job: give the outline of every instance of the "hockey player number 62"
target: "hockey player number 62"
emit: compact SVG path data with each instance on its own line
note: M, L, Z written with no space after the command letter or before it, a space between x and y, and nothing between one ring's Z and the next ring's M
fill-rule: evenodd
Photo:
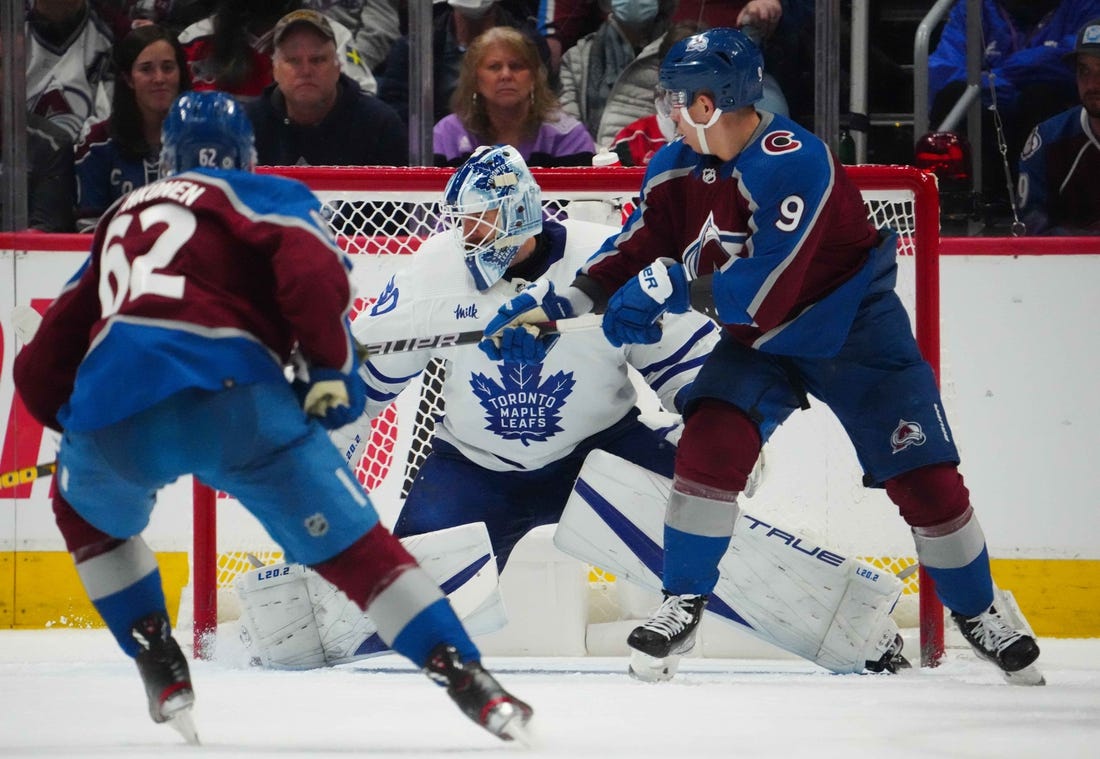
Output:
M134 214L120 214L111 221L106 234L106 248L101 260L99 294L104 319L116 313L128 299L135 299L145 294L153 294L176 299L183 296L185 280L183 276L158 273L159 269L167 267L182 247L192 236L196 228L196 221L190 210L174 204L158 204L145 209L136 216L143 232L160 223L164 228L148 251L135 256L131 264L127 256L123 241L133 219Z

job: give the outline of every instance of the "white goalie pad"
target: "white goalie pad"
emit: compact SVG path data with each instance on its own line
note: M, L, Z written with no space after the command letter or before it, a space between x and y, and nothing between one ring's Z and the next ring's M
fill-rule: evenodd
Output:
M902 582L892 574L855 559L844 557L799 534L742 512L728 550L719 565L720 577L706 611L757 637L838 673L863 672L867 660L878 661L896 637L898 628L889 615L902 590ZM661 589L664 517L672 481L598 449L587 457L555 533L554 544L564 552L655 592Z
M388 652L389 648L381 639L372 620L341 591L304 565L282 563L252 569L235 580L241 604L241 638L253 664L280 669L307 669L345 663ZM485 524L479 522L406 538L400 541L430 577L441 586L455 612L472 635L495 631L508 623L499 589L496 563Z

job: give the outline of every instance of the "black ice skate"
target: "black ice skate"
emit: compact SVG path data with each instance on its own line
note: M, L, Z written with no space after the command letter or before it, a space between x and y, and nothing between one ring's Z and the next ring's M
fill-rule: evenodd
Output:
M1032 666L1039 656L1040 650L1034 638L1012 628L992 604L987 610L971 618L952 612L952 617L966 640L979 656L997 665L1003 672L1006 680L1012 684L1029 685L1045 685L1045 680L1037 668Z
M140 648L135 660L146 691L150 716L157 723L167 723L179 732L190 743L199 743L190 712L195 701L187 661L178 644L171 635L169 621L162 613L156 613L135 622L130 632Z
M706 596L691 594L673 595L664 590L665 599L648 621L633 630L628 637L627 644L632 649L629 673L639 679L652 682L670 680L676 673L681 655L693 649L698 626L707 602Z
M465 662L452 645L440 644L430 654L423 671L433 680L447 689L447 693L464 714L491 733L505 741L517 740L527 743L526 727L533 713L529 705L508 693L477 661Z
M911 663L901 654L904 643L901 635L897 634L892 644L879 659L866 661L865 666L866 671L873 673L880 673L897 674L900 670L911 668Z

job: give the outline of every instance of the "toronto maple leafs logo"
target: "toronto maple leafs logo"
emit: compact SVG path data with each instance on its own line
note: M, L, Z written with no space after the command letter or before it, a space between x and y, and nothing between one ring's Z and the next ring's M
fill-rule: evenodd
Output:
M499 365L501 383L479 372L471 377L471 387L486 412L487 429L505 440L518 440L525 446L546 440L562 430L559 424L561 413L575 385L572 372L559 371L541 382L541 365L530 366L507 362Z

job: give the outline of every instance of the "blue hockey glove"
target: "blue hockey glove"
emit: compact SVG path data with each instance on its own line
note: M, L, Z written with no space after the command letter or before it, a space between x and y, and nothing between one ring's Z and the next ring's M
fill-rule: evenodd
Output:
M330 430L342 427L357 419L364 412L366 399L366 384L356 371L349 376L336 370L320 367L309 367L309 381L294 380L294 388L307 415L316 417L323 427Z
M486 327L479 347L491 360L534 364L541 363L560 336L555 332L541 333L532 325L543 322L574 317L575 311L569 299L556 293L552 283L539 281L528 286L521 293L498 309L497 314Z
M690 309L688 280L683 266L668 259L658 259L621 287L610 299L603 317L603 331L610 343L617 347L630 343L650 344L660 341L662 332L659 320L665 312L683 313Z

